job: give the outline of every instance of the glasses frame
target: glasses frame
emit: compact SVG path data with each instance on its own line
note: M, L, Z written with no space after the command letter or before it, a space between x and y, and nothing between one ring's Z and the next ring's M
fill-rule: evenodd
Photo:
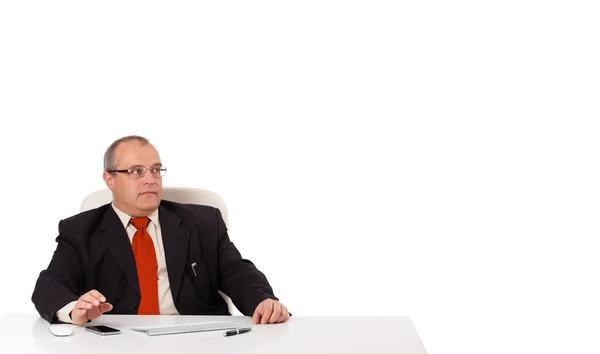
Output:
M127 173L130 178L135 179L143 179L147 171L155 169L159 169L159 177L155 176L153 172L150 172L153 178L161 178L165 176L167 172L167 169L164 165L159 167L152 167L148 168L144 167L133 167L128 169L114 170L108 170L105 172L112 173ZM138 170L140 169L143 171L139 174L135 174L134 171Z

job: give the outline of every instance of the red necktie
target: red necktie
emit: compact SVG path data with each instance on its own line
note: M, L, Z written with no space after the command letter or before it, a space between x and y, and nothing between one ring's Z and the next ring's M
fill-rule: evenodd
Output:
M155 315L159 314L158 295L157 264L154 246L151 238L146 228L150 220L146 217L131 218L130 222L137 230L134 235L132 243L132 247L136 264L139 287L140 288L141 300L138 309L138 314L144 314Z

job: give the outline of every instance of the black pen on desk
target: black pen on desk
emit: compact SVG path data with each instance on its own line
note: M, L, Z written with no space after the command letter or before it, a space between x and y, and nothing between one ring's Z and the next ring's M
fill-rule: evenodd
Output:
M247 332L251 331L252 328L250 327L246 327L244 328L239 328L234 330L230 330L223 333L223 334L225 337L229 336L233 336L239 334L247 333Z

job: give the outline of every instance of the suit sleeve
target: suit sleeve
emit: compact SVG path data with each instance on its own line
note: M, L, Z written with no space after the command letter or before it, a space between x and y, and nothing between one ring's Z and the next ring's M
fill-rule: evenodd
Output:
M57 246L52 258L47 269L43 270L40 274L36 283L32 296L32 301L42 318L51 323L58 322L57 316L57 311L73 301L77 301L80 295L78 295L83 287L83 282L82 265L79 253L74 246L72 235L70 230L64 221L59 222L59 234L56 240Z
M241 254L230 240L228 236L226 227L219 210L217 208L218 241L217 252L218 265L220 278L219 281L219 289L229 296L232 300L235 306L246 316L252 316L258 304L266 299L279 300L274 295L273 291L265 275L257 269L251 261L242 258Z

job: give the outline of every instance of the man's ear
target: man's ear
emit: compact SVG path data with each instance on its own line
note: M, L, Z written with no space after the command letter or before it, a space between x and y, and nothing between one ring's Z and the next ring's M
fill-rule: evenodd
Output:
M114 181L115 176L108 172L104 171L103 174L103 178L109 190L113 191L113 187Z

